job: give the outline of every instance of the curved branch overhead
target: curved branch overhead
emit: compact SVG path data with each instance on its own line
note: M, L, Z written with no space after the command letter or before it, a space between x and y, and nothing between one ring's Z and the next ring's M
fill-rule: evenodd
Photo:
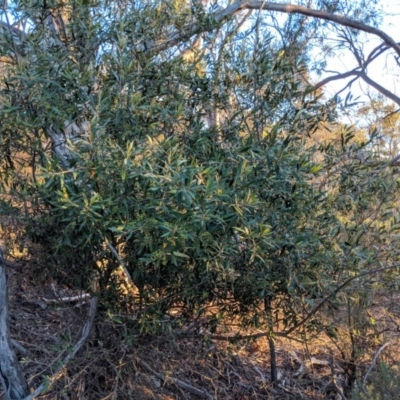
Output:
M368 59L358 67L346 72L342 73L338 73L335 75L329 76L319 82L312 87L312 90L315 91L323 87L327 84L331 82L348 78L354 76L356 81L356 79L360 78L370 86L400 106L400 98L390 91L369 77L365 71L369 64L386 51L390 48L384 44L382 44L373 49L367 58Z
M341 15L334 14L321 10L317 10L298 5L268 2L260 0L241 0L230 5L224 9L214 13L213 17L216 25L227 19L244 10L258 10L271 11L292 14L299 14L336 23L337 24L375 35L382 39L384 43L394 49L400 57L400 47L394 39L381 30L356 20L345 17ZM160 43L154 43L148 50L161 51L173 46L183 40L187 39L193 35L212 29L212 27L203 27L199 24L195 23L188 26L183 29L172 34L170 38Z
M359 76L369 85L371 86L385 96L393 101L397 104L400 105L400 97L397 96L393 93L379 84L373 80L363 71L363 70L359 72Z
M361 22L344 16L293 4L287 4L270 2L259 0L240 0L219 11L209 15L214 21L216 25L228 19L243 10L260 10L277 12L291 14L298 14L328 21L347 27L375 35L381 38L386 45L394 49L400 57L400 46L396 41L383 31L379 29ZM162 51L190 38L194 35L208 31L214 28L213 24L207 26L203 26L197 23L193 23L175 32L166 40L156 43L151 43L143 50L152 51ZM0 27L4 29L12 30L14 34L22 37L25 33L21 30L0 20Z
M344 16L293 4L288 4L276 3L259 0L242 0L234 3L210 16L214 21L214 25L204 27L197 23L190 24L181 30L174 33L166 40L156 43L148 44L145 50L159 52L174 46L180 42L188 39L194 35L198 35L204 32L212 29L241 11L246 10L260 10L292 14L300 14L306 16L332 22L341 26L357 30L374 35L380 38L384 42L376 48L377 54L373 51L366 62L367 65L383 52L391 47L400 57L400 45L391 37L383 31L379 29L361 22ZM333 81L347 78L351 76L356 76L361 78L368 84L393 101L400 105L400 98L368 77L365 72L361 72L358 67L353 70L326 78L314 86L314 90L321 88L326 84ZM362 68L366 68L365 64Z
M340 15L329 13L325 11L311 9L303 6L288 4L273 3L253 0L247 2L247 9L261 9L271 11L276 11L284 13L288 13L299 14L324 20L333 22L337 24L375 35L381 38L386 44L394 49L400 57L400 47L393 38L392 38L383 31L374 27L367 25L363 23Z
M153 52L157 53L168 49L190 39L194 36L207 32L217 27L240 12L246 10L250 11L259 10L290 14L298 14L331 22L340 26L346 27L374 35L380 38L384 42L371 52L365 64L347 72L328 77L315 85L314 90L318 89L330 82L354 76L361 78L368 84L393 101L400 105L400 98L390 91L369 78L365 72L365 66L374 60L385 51L390 48L394 50L399 57L400 55L400 44L382 30L359 21L340 15L299 5L270 2L261 0L239 0L221 10L208 14L208 20L212 22L208 24L203 24L196 22L191 23L171 34L167 39L156 42L149 42L137 49L138 51ZM23 31L0 20L0 30L11 32L16 37L22 39L25 34Z
M339 73L335 75L330 76L324 79L312 87L312 90L315 91L321 88L327 84L334 81L348 78L352 76L356 76L359 77L360 75L360 70L359 72L357 68L352 70L344 73Z

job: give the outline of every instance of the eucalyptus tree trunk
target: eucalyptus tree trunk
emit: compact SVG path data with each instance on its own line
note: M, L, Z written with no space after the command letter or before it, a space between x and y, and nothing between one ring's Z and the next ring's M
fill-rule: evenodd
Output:
M2 251L0 248L0 377L6 400L17 400L25 398L29 393L27 382L23 374L12 346L10 335L9 326L8 299L8 293L6 267Z

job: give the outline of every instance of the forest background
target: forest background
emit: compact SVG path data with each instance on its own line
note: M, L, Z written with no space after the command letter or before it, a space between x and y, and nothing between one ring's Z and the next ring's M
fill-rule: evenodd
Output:
M219 2L174 0L162 1L23 0L3 3L0 24L0 220L2 236L0 258L0 380L5 399L62 398L275 398L396 398L400 384L398 370L399 300L399 104L397 86L400 46L384 27L388 17L377 0L276 3L262 1ZM376 65L393 80L376 79ZM363 81L364 95L356 87Z

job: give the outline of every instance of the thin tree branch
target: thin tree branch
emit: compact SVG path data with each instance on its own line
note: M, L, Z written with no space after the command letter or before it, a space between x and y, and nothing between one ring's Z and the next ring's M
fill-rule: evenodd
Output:
M11 340L11 342L14 348L20 352L20 353L25 355L29 353L30 352L18 342L14 340Z
M42 298L42 300L46 303L55 303L76 302L80 301L84 302L88 302L86 301L92 296L88 293L84 293L74 296L72 296L58 297L54 299Z
M380 85L369 77L368 76L365 72L366 71L361 71L360 70L359 75L367 84L371 86L382 94L387 97L393 101L397 104L400 105L400 97L397 96L393 93L387 89Z
M5 22L0 20L0 27L11 32L12 35L15 35L21 38L25 36L25 33L21 30Z
M364 80L367 84L375 89L385 96L390 99L397 104L400 105L400 97L399 97L370 78L365 72L365 70L359 70L357 68L350 71L331 76L324 79L312 87L312 91L318 90L320 88L324 86L330 82L347 78L353 76L359 77Z
M238 23L236 29L235 27L235 31L239 31L240 29L248 19L251 15L253 11L254 10L249 10L244 16Z
M230 5L224 9L216 12L209 15L210 19L214 23L206 26L195 23L187 26L181 30L174 33L166 40L159 43L153 43L144 50L157 51L163 51L175 45L184 40L188 39L192 36L203 32L212 30L222 22L232 17L237 13L243 10L257 10L272 11L291 14L299 14L328 21L344 26L375 35L381 38L385 44L394 49L400 57L400 46L391 37L381 30L358 21L340 15L334 14L321 10L317 10L298 5L267 2L258 0L240 0Z
M364 32L373 34L381 38L386 44L394 49L400 57L400 46L391 37L381 30L358 21L339 15L329 13L325 11L312 9L303 6L288 4L283 4L267 2L263 4L263 1L255 0L246 2L244 1L238 3L241 3L243 8L252 9L260 9L279 12L299 14L329 21L340 25L359 30Z
M119 263L125 275L127 283L131 286L135 286L135 285L129 272L127 269L126 265L119 255L117 251L107 238L105 238L106 245L115 257Z
M50 381L50 385L54 384L62 375L64 369L69 362L77 353L81 348L87 339L90 333L93 324L97 309L97 297L93 297L90 301L90 306L87 318L85 323L83 327L81 336L73 348L71 353L68 354L63 360L62 366L58 368L54 375L44 382L32 393L28 396L22 400L32 400L41 394L45 390L48 388Z
M356 77L352 79L340 90L336 93L336 96L338 96L344 91L348 88L350 88L355 81L359 78L357 75Z
M361 78L369 85L373 87L382 94L389 98L396 103L400 105L400 98L371 79L365 72L368 65L390 48L383 43L372 50L368 56L365 62L362 62L359 56L356 57L360 65L360 66L344 73L338 73L335 75L330 76L324 79L318 83L312 86L311 91L317 90L329 83L338 80L345 79L351 76L355 76L356 77L352 82L357 79ZM353 48L354 47L351 42L350 44ZM344 89L340 90L343 91Z
M368 377L375 365L379 356L384 349L388 346L391 345L391 342L387 342L379 348L374 357L372 361L371 365L365 375L363 380L363 384L366 385Z
M147 371L152 374L165 383L170 382L201 398L209 400L213 400L214 398L212 395L205 391L197 388L191 385L186 382L179 379L175 378L169 376L167 377L151 368L147 363L139 359L138 358L138 363Z
M364 68L366 68L367 65L373 61L382 54L389 49L391 48L383 43L382 43L372 50L368 56L364 64ZM397 44L400 45L400 43Z
M346 73L338 73L337 75L333 75L326 78L321 81L312 87L312 91L315 91L319 89L329 83L334 81L339 80L345 79L352 76L360 76L360 71L356 70L358 69L353 69L353 70L345 72Z
M356 46L353 39L348 33L349 29L346 29L342 28L339 30L343 33L338 35L340 36L339 37L343 38L346 43L347 40L347 42L350 46L350 48L360 67L364 65L365 60L363 58L363 52L359 49Z

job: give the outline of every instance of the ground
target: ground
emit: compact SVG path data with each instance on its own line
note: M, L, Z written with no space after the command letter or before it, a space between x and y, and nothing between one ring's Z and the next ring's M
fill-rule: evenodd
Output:
M339 328L337 339L331 338L322 333L306 338L297 336L297 340L276 338L278 361L279 386L273 387L270 382L269 352L266 338L236 343L210 339L207 331L203 329L192 330L192 338L185 337L181 333L190 331L190 325L178 328L169 334L141 335L134 326L133 317L128 313L112 314L100 305L90 336L76 356L62 369L56 380L41 399L139 399L157 399L162 400L208 398L224 400L257 399L340 399L346 388L346 373L352 346L345 329ZM62 360L79 338L88 313L88 298L70 300L78 294L53 281L46 282L35 278L41 271L37 261L8 257L8 262L11 332L18 357L31 387L35 388L62 367ZM369 330L368 336L358 341L365 354L356 356L357 368L361 378L372 364L371 374L375 372L378 356L374 362L373 357L383 344L390 342L379 355L379 359L393 366L400 360L399 345L400 332L398 299L387 304L388 296L380 296L371 307L369 314L381 331ZM224 331L230 336L234 332Z

